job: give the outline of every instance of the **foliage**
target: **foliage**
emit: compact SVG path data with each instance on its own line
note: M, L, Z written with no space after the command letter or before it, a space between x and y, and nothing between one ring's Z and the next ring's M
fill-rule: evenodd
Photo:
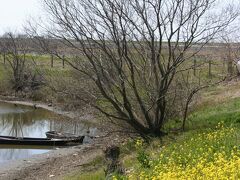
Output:
M181 141L168 146L169 147L162 147L160 153L156 159L152 161L150 169L148 168L140 168L139 171L135 171L135 173L128 174L128 179L137 179L135 178L144 179L215 179L240 178L240 174L238 170L240 166L240 148L236 146L239 142L238 136L239 130L234 127L226 127L222 124L219 123L214 130L209 129L205 132L192 135Z
M136 144L135 144L137 152L137 159L139 163L140 163L142 167L147 168L151 167L150 166L150 163L149 154L147 154L143 146L143 140L139 139L137 141L136 139Z
M208 128L216 126L219 122L224 122L224 124L229 125L233 123L237 125L240 121L239 119L240 115L240 98L236 98L231 100L220 102L215 103L213 102L216 97L212 95L209 95L209 93L205 93L204 96L208 96L210 103L208 102L203 102L203 104L199 104L195 110L189 114L187 123L186 128L186 130L205 130L205 128ZM165 130L168 131L175 128L179 127L181 124L181 120L180 122L179 118L175 118L173 121L169 122L165 125ZM225 89L221 90L219 91L225 91ZM219 92L215 90L214 92ZM221 101L219 97L219 101ZM224 98L226 97L221 97Z

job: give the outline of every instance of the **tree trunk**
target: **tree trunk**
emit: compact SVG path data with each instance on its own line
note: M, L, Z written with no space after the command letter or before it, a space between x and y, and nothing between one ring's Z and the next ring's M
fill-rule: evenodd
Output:
M183 117L182 128L183 132L185 129L185 127L187 118L188 110L189 102L187 102L185 106Z

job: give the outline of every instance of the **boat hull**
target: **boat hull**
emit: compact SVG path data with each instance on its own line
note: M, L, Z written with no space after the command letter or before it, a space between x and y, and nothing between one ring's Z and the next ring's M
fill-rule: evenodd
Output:
M20 137L4 136L0 136L0 144L7 145L30 145L47 146L65 146L77 144L81 144L83 142L83 138L69 139L59 139L41 138L36 138Z
M74 139L78 138L76 139L83 137L84 139L84 136L79 136L74 134L68 133L63 133L55 131L49 131L45 133L48 139L49 138L64 139Z

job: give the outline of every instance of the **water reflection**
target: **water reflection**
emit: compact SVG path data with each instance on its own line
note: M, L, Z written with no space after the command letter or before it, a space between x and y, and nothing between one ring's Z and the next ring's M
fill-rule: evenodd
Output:
M26 148L22 149L18 149L19 147L14 148L9 146L10 147L3 147L5 148L9 148L7 149L1 149L0 152L0 164L5 163L12 160L28 158L33 155L36 154L40 154L50 151L48 150L52 150L50 148L48 149L24 149ZM28 148L32 148L34 147L30 147Z
M46 137L45 132L50 130L54 130L62 132L66 132L81 135L85 134L89 128L85 125L72 120L60 117L53 113L42 109L35 109L32 107L3 103L0 102L0 135L7 135L19 137ZM49 151L49 149L44 149L46 150L36 148L36 146L34 150L32 147L5 147L0 144L0 163L15 159L26 158L34 154L40 154Z

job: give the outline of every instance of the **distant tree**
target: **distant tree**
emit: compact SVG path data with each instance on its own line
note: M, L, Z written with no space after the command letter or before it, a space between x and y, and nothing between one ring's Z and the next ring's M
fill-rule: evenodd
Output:
M225 31L225 33L222 37L222 42L224 46L223 49L224 49L223 58L224 60L227 64L227 72L229 76L233 76L234 74L234 72L235 66L240 57L240 52L239 37L235 35L234 37L230 37L233 35L231 32L228 32L228 35Z
M237 17L236 9L231 6L225 5L223 9L215 10L216 5L218 1L214 0L171 0L167 1L155 0L85 0L78 1L74 0L43 0L49 14L50 26L43 29L48 29L48 35L57 39L62 42L65 46L74 49L79 54L74 61L67 61L73 68L89 79L94 83L94 88L88 91L95 102L93 106L108 117L117 120L125 122L132 126L135 130L143 134L148 134L161 135L163 127L174 107L171 103L173 98L170 92L172 83L178 75L178 67L194 55Z
M28 52L28 43L24 40L26 40L26 37L23 38L22 36L17 36L12 33L5 33L3 37L1 38L0 43L0 47L4 50L6 63L7 62L8 63L6 67L10 70L10 75L11 75L10 79L12 86L12 88L16 93L24 90L24 88L28 88L29 90L33 90L38 88L42 83L42 78L40 78L40 74L36 72L32 71L29 65L30 63L33 59L27 60L26 56Z

